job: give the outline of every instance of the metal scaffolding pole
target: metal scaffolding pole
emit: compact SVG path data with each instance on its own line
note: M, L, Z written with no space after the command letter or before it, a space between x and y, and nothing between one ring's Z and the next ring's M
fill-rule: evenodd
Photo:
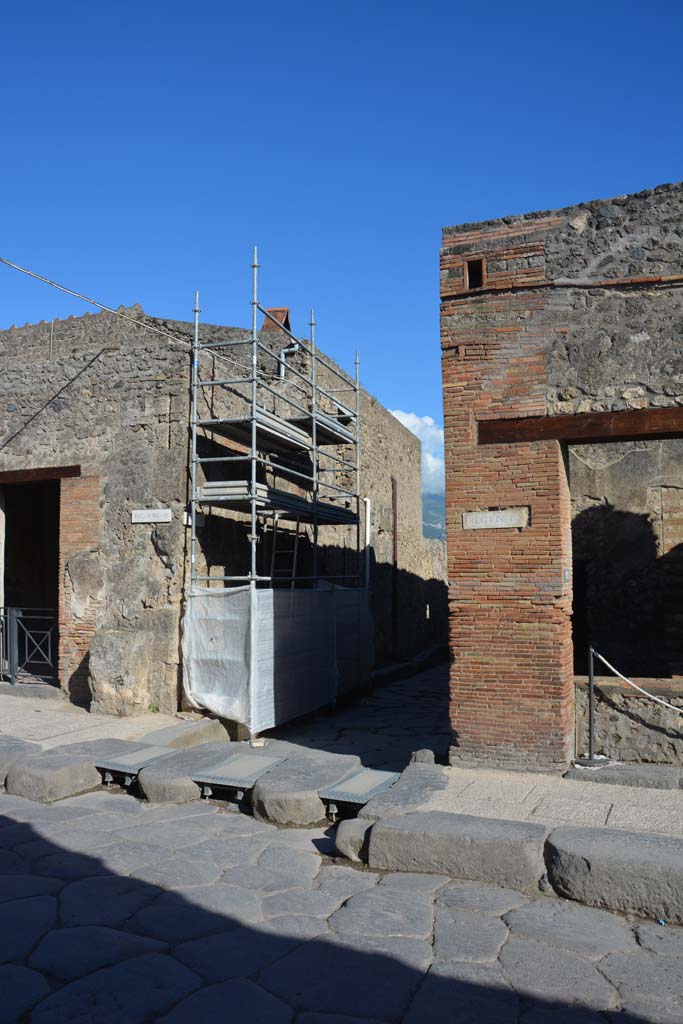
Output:
M315 329L316 326L314 311L312 307L310 317L310 347L311 383L312 393L311 402L312 424L312 453L313 475L313 500L316 504L318 500L318 460L317 437L317 398L316 394L317 386ZM318 547L319 541L319 526L317 513L313 521L313 577L317 577L318 573L319 555Z
M197 576L196 565L196 546L197 538L196 534L197 468L197 413L198 379L199 325L199 291L196 289L193 312L194 320L191 379L191 471L190 520L191 531L190 546L190 573L191 589L195 585Z

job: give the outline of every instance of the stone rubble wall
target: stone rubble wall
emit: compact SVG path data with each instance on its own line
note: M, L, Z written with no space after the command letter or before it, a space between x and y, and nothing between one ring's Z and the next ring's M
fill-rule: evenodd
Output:
M78 701L92 700L93 710L122 715L155 710L175 712L181 699L180 626L184 589L189 579L189 532L184 522L188 498L191 324L151 318L138 306L121 311L171 336L162 336L106 312L0 331L3 374L0 383L0 472L48 467L80 466L80 477L60 481L62 529L60 540L60 685ZM384 588L385 565L391 562L391 540L387 535L387 509L391 507L391 474L397 478L399 493L400 654L411 655L429 645L424 620L429 602L434 634L445 629L445 589L439 552L421 538L420 442L369 394L362 392L362 494L372 497L373 559L377 572L378 658L390 658L391 611ZM217 547L244 543L243 517L235 515L211 525L215 539L206 552L215 567ZM171 524L131 524L131 510L158 507L172 510ZM249 331L202 324L202 340L248 339ZM355 531L326 528L330 548L355 551ZM223 561L234 566L234 549L226 552ZM234 408L229 401L218 408L222 416Z
M643 679L635 681L682 711L679 713L656 703L625 686L597 684L595 690L595 751L617 761L683 765L683 685L663 686ZM576 708L577 752L582 754L588 750L588 691L586 683L582 682L576 686Z

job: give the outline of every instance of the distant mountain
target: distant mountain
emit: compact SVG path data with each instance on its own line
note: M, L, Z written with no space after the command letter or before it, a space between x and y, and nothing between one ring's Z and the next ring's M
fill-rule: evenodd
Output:
M423 496L423 535L427 538L445 540L446 536L445 494L429 494L425 493Z

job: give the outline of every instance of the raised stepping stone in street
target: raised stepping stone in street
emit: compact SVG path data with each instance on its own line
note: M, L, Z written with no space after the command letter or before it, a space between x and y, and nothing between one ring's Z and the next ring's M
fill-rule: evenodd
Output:
M50 803L93 790L101 786L101 774L95 766L96 758L141 749L141 745L118 739L105 739L69 744L34 753L23 754L13 764L9 771L6 782L7 793L44 803Z
M285 760L285 756L256 753L245 750L234 754L210 768L201 769L192 776L193 781L200 786L202 797L209 797L216 791L230 794L238 803L243 800L246 792L251 790L260 778Z
M408 766L402 773L399 779L390 788L383 790L365 804L359 812L359 817L375 820L419 810L429 802L434 793L446 787L447 783L446 768L428 764L416 763Z
M378 821L371 830L369 844L369 867L394 871L411 871L444 874L452 877L480 881L523 891L528 887L537 885L544 872L543 849L548 830L544 825L482 818L436 811L415 812Z
M17 760L24 755L38 752L43 748L38 744L11 737L0 737L0 787L4 786L7 777L12 767Z
M549 880L556 892L578 902L656 920L662 918L671 924L683 924L683 839L613 829L561 826L551 832L547 842L546 859Z
M378 770L362 767L339 782L320 790L319 795L327 807L328 816L335 820L339 814L346 815L355 813L358 807L366 805L368 801L389 789L401 778L398 773Z
M200 788L193 780L192 776L199 771L213 766L225 760L234 745L235 750L244 749L241 745L220 741L204 744L186 749L178 749L170 756L141 770L137 780L140 791L150 803L168 803L183 804L200 799L201 793Z
M116 754L104 754L96 758L95 765L102 775L103 782L107 785L117 782L126 788L130 787L142 769L174 753L172 749L156 746L145 746L133 751Z
M286 760L258 780L253 789L251 797L252 809L255 817L283 825L311 826L325 820L327 810L318 792L343 780L360 767L360 759L354 755L334 754L319 750L303 748L288 743L274 742L267 747L268 754L286 754Z

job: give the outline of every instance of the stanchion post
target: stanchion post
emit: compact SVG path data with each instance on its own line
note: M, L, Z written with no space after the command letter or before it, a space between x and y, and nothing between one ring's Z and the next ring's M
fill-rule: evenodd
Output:
M595 695L594 672L594 658L596 653L592 645L589 647L588 668L588 731L589 735L588 740L589 748L588 753L588 757L578 758L574 762L577 766L590 768L591 767L603 767L609 763L606 759L595 757Z

